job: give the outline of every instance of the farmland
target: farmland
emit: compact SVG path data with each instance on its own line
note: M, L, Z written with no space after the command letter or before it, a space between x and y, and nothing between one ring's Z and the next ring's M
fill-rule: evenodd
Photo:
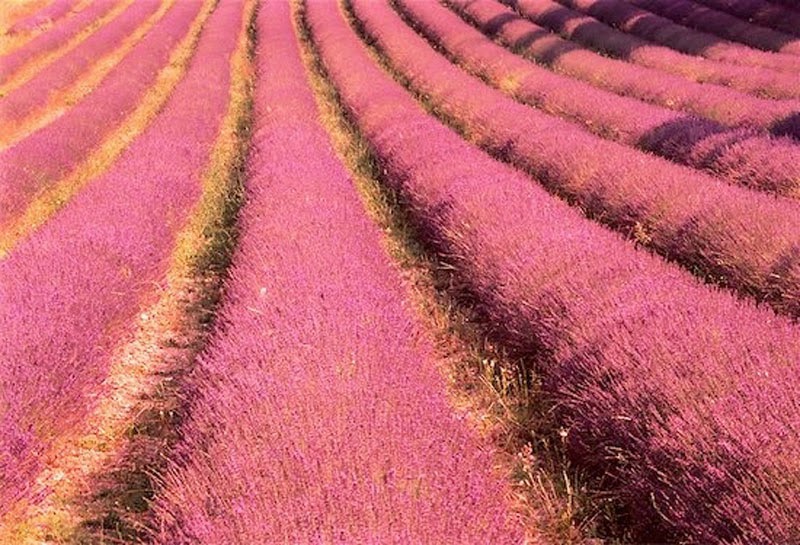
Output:
M583 544L689 543L747 545L800 544L800 32L800 8L787 0L16 0L0 5L0 544L145 543L155 545L286 543Z

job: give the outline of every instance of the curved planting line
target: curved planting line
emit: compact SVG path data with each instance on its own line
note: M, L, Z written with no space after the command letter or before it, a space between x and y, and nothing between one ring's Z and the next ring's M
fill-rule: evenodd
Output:
M180 79L190 59L202 26L210 11L208 0L203 4L197 2L179 2L110 74L94 92L55 121L0 154L0 203L0 258L11 250L16 243L42 224L90 180L105 171L157 114Z
M644 39L690 55L694 55L726 63L736 64L754 68L758 67L793 74L800 70L800 59L790 54L760 51L674 23L670 20L645 9L641 9L635 6L652 8L663 7L673 4L680 5L682 0L667 0L668 4L659 3L659 0L631 0L631 4L622 0L557 0L562 4L593 16L615 27Z
M56 22L72 13L82 10L92 0L55 0L45 8L13 24L6 31L0 33L0 55L5 55L17 49L32 39L38 34L50 28Z
M153 488L142 489L142 480L134 478L136 489L124 488L124 481L111 486L123 486L122 492L97 488L108 482L99 477L121 465L142 463L141 457L158 458L165 455L164 437L158 437L159 448L129 451L137 440L135 431L143 412L155 410L153 399L164 389L175 388L172 383L191 366L208 333L208 315L218 297L226 260L231 252L232 225L240 189L236 171L242 167L246 143L237 136L237 128L247 115L250 79L247 55L248 37L243 25L231 61L230 100L202 178L202 195L190 214L187 224L178 234L163 288L158 289L158 300L136 318L132 340L115 348L103 385L107 394L101 397L81 425L81 432L61 439L50 449L58 455L36 479L37 487L47 493L34 504L13 514L20 524L6 527L7 535L25 536L34 543L48 533L69 536L80 542L104 542L115 537L127 542L143 536L143 520L136 521L131 511L132 496L145 504ZM109 527L91 519L109 517L115 522ZM248 2L244 22L250 21L254 2ZM95 495L102 497L105 505L97 506ZM152 472L163 462L157 462L145 471ZM214 47L222 43L217 34ZM112 513L105 511L113 501ZM214 32L212 21L208 31Z
M752 125L800 138L800 125L791 134L791 127L781 128L792 115L800 111L800 101L778 101L750 96L739 91L718 85L697 83L671 74L604 56L570 42L531 22L495 0L446 0L447 4L478 29L513 51L549 67L553 70L622 96L627 96L675 110L689 112L731 126Z
M209 17L190 67L156 120L138 137L109 172L99 178L68 204L62 212L18 247L6 261L0 262L0 466L4 467L0 509L4 513L4 542L57 529L58 520L50 520L50 488L70 492L70 478L80 482L82 475L65 475L61 471L67 467L83 473L87 468L69 457L76 453L91 464L98 464L92 456L102 455L110 439L103 430L85 430L84 426L106 421L106 415L114 428L114 409L131 409L113 397L137 378L141 362L119 360L128 354L126 343L136 344L136 326L149 320L147 310L163 291L171 255L203 190L201 180L208 167L230 100L231 59L243 24L242 2L225 2ZM56 523L56 528L38 528L38 522Z
M4 34L15 24L20 20L30 16L34 16L37 11L45 9L54 0L31 0L26 2L11 3L2 11L0 11L0 34Z
M114 67L121 61L164 15L176 0L166 0L162 3L148 1L135 3L119 17L100 29L79 46L32 79L26 84L10 93L0 101L0 151L56 119L69 107L91 92Z
M309 2L308 21L323 60L350 113L381 160L386 180L405 196L426 237L453 265L455 274L490 318L499 340L523 353L536 354L545 387L551 394L573 458L603 476L606 487L629 508L629 521L641 542L760 543L790 542L800 531L800 503L797 496L800 455L800 405L790 385L796 383L800 356L796 327L771 312L702 285L686 273L620 240L537 188L516 171L494 161L423 112L401 86L390 80L372 61L335 6L328 2Z
M536 107L548 113L580 123L586 129L604 138L655 153L672 161L708 171L734 183L800 198L800 145L789 138L772 138L752 128L729 129L715 122L661 108L603 91L573 79L552 73L520 58L497 45L438 3L425 0L395 0L395 4L415 28L435 46L445 51L450 58L469 72L477 75L518 100Z
M764 0L696 0L697 3L722 11L754 23L796 36L800 36L800 12L794 11L781 6L774 5Z
M382 3L358 1L353 4L366 33L377 43L399 75L442 117L458 127L466 137L498 157L528 171L553 192L582 207L587 214L690 269L706 279L769 302L777 310L795 317L800 315L800 203L731 186L709 176L589 134L574 125L522 105L452 65L409 28L391 8Z
M94 4L45 34L38 37L21 48L7 55L0 56L0 99L12 91L23 85L57 59L72 50L94 33L127 9L136 0L97 0Z
M36 29L51 25L77 8L80 0L53 0L49 5L33 14L28 16L21 20L16 22L4 31L4 35L16 35L26 33Z
M240 246L234 258L221 317L224 326L201 361L195 384L196 395L182 446L184 458L169 471L157 505L157 544L291 543L521 543L522 533L509 519L503 483L491 473L491 456L447 403L444 381L437 371L431 342L408 309L401 278L382 248L379 230L368 220L350 178L333 153L328 136L320 126L291 25L288 2L264 2L259 15L259 83L256 89L256 146L249 165L248 199L242 213Z
M607 54L640 65L675 74L696 82L720 84L768 98L800 98L800 83L794 75L766 70L760 70L687 55L666 47L659 46L633 35L622 32L578 11L569 8L552 0L502 0L536 23L552 30L571 40Z
M704 6L692 1L672 0L665 2L658 0L631 0L631 3L651 12L662 16L675 22L683 29L689 28L700 32L688 31L681 39L681 43L686 43L687 47L694 48L700 43L710 43L712 48L718 48L713 39L709 39L709 35L741 43L760 50L791 54L800 54L800 40L795 36L758 26L726 13ZM737 46L736 50L730 49L731 53L742 53ZM666 32L671 25L664 25L661 30ZM708 49L700 47L704 56ZM724 44L727 50L729 44Z

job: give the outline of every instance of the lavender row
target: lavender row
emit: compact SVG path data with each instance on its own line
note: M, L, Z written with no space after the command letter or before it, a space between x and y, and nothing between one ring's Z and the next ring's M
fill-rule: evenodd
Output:
M264 2L258 17L259 47L254 150L250 158L247 197L241 220L241 233L219 319L224 325L200 363L193 390L198 392L180 450L186 457L171 468L156 506L160 544L297 543L522 543L520 529L509 521L505 486L491 473L491 455L447 404L444 381L437 371L432 345L405 300L401 277L382 248L379 229L367 219L354 186L337 158L321 125L301 60L286 1Z
M539 178L549 190L562 196L612 228L631 235L641 243L713 281L768 301L777 309L793 316L800 316L800 255L797 251L800 229L799 203L732 186L708 175L588 134L575 125L524 106L454 66L411 30L389 6L376 2L355 5L365 30L415 91L424 95L436 111L455 122L472 141Z
M0 153L0 225L19 215L37 193L51 186L81 165L88 154L102 142L105 136L128 116L155 81L159 72L168 62L172 49L185 36L201 7L201 2L176 2L170 10L114 69L90 95L72 107L56 120Z
M7 35L15 35L27 33L46 25L50 25L56 22L71 12L77 1L78 0L56 0L44 8L13 24L6 32Z
M537 354L545 388L551 395L574 460L605 476L605 484L629 509L630 522L644 542L680 540L707 543L787 543L800 532L800 503L797 496L800 453L800 404L789 385L796 383L800 350L798 330L783 318L702 285L686 274L598 227L530 183L524 176L484 155L423 112L403 89L377 68L331 2L309 2L308 19L320 53L346 107L381 160L387 182L406 196L427 240L441 251L486 313L503 343L521 352ZM368 0L361 4L364 12L371 9Z
M47 53L51 52L64 45L71 39L98 19L105 15L117 4L117 0L98 0L87 8L43 34L38 36L18 49L5 55L0 55L0 85L5 83L20 69L26 64Z
M0 29L0 33L3 33L17 22L33 15L37 12L42 10L49 4L50 0L32 0L29 2L16 2L7 6L0 14L0 25L4 25Z
M630 3L624 0L558 0L561 4L591 15L608 24L653 43L659 44L681 52L726 63L737 64L747 67L779 71L792 74L800 69L800 58L788 53L765 52L724 40L716 36L700 32L675 23L671 20L635 6L645 6L649 9L668 6L656 0L634 0ZM682 4L684 0L677 0L676 5Z
M565 37L606 54L640 65L678 75L693 81L723 85L768 98L800 98L800 82L791 74L736 65L684 54L669 48L657 45L638 37L610 27L594 18L551 0L503 0L525 16L542 26L559 33Z
M134 3L119 16L93 34L74 49L24 84L3 97L0 107L0 127L18 124L34 111L47 103L50 96L72 83L86 70L106 54L113 50L130 34L159 8L160 4L159 0L145 0Z
M754 23L796 36L800 36L800 13L771 3L765 0L696 0L701 4L736 16Z
M494 0L447 0L448 4L483 32L515 51L529 57L553 70L622 96L626 96L675 110L688 112L730 126L751 125L800 139L800 101L778 101L754 97L733 89L713 84L695 82L667 73L603 56L566 40L536 25Z
M470 72L478 75L522 101L549 113L579 123L586 129L604 138L649 151L673 161L708 171L735 183L800 198L800 147L793 139L771 137L751 128L730 129L718 123L647 104L598 89L579 81L550 72L509 52L497 45L438 3L418 0L395 0L418 30Z
M741 43L761 50L800 55L800 39L792 35L761 27L724 12L686 0L670 0L666 2L659 0L630 0L633 4L653 13L660 15L677 23L683 28L695 29L698 33L690 30L681 38L688 48L698 50L703 56L708 48L715 48L723 42L715 37ZM672 26L667 24L661 32Z
M105 391L102 383L116 348L130 336L134 319L158 290L178 232L201 192L200 177L228 104L229 60L242 22L240 2L225 2L212 14L202 35L189 70L154 123L127 149L111 170L91 183L44 226L18 245L0 264L0 400L0 465L3 469L0 502L0 514L31 493L33 480L54 441L69 435Z

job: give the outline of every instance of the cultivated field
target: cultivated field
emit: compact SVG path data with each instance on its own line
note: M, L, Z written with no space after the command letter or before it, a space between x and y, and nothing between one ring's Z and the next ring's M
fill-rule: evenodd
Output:
M643 544L800 545L800 28L800 4L787 0L8 0L0 2L0 545L35 544Z

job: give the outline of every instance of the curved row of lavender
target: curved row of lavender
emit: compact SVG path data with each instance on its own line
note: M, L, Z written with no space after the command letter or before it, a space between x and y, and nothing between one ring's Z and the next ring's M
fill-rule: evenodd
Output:
M78 34L97 20L105 15L117 4L117 0L97 0L88 7L45 33L38 36L21 47L5 55L0 55L0 85L4 84L22 68L28 63L43 55L51 52L64 45Z
M697 3L722 11L762 26L770 28L796 36L800 36L800 12L791 10L779 5L773 4L766 0L696 0Z
M71 13L78 0L55 0L47 6L24 18L14 23L5 33L9 35L15 35L30 32L45 25L52 24Z
M74 82L90 67L105 55L116 49L125 38L131 34L159 8L160 4L159 0L144 0L136 2L127 8L121 15L99 29L74 49L49 66L23 85L4 96L0 102L0 128L18 124L33 112L47 103L50 96Z
M101 143L107 134L125 120L155 81L159 73L167 64L173 48L187 33L200 11L202 1L176 3L170 10L114 69L106 77L94 91L55 120L0 153L0 226L22 213L36 194L52 186L83 163L87 155Z
M750 544L787 543L800 534L800 402L794 392L800 358L799 330L784 318L701 284L683 271L621 240L544 192L518 172L491 159L425 113L407 93L376 66L332 2L309 1L307 17L317 48L346 107L379 157L387 181L407 198L427 240L440 250L488 317L505 345L536 358L574 460L604 476L604 484L628 507L631 522L642 542L677 541ZM365 0L359 11L369 11L371 0Z
M201 361L192 389L197 393L179 450L184 454L169 470L156 504L158 543L170 545L202 543L206 545L273 543L407 544L412 543L506 544L523 543L520 528L509 515L503 478L492 474L491 454L448 403L429 339L409 306L399 273L382 247L380 230L367 218L353 183L333 152L328 136L320 125L291 22L288 1L264 1L259 12L254 149L250 157L246 205L242 211L240 236L220 316L221 328Z
M670 160L704 170L737 184L800 198L800 143L788 137L771 137L753 128L728 128L716 122L684 114L604 91L571 78L555 74L517 56L497 45L439 3L426 0L396 0L396 4L417 30L453 58L470 73L478 75L521 101L553 115L573 121L600 137L657 154Z
M577 204L598 220L618 230L636 237L639 242L712 281L766 301L782 312L798 317L800 310L800 203L731 185L700 172L586 133L578 126L516 102L450 63L402 21L398 14L383 1L353 4L366 32L382 50L390 62L439 113L454 120L471 139L495 155L534 174L550 190Z
M752 96L725 86L708 83L700 83L658 70L601 55L567 40L531 22L496 0L447 0L446 3L484 33L517 52L529 57L553 70L622 96L626 96L671 109L690 113L713 120L728 126L751 125L800 138L800 122L793 128L791 120L800 110L800 101L794 100L779 101Z
M800 83L794 75L770 70L761 70L685 54L613 28L583 13L552 0L501 0L513 7L522 15L564 37L606 54L640 65L678 75L693 81L723 85L768 98L800 98Z
M650 12L667 18L685 28L694 29L701 32L691 32L684 38L689 48L701 51L708 47L715 47L719 40L713 40L717 37L741 43L761 50L792 54L796 55L800 54L800 40L795 36L760 26L718 10L701 5L694 1L682 0L630 0L632 4Z
M225 2L212 14L203 31L192 64L155 121L131 145L108 172L93 181L49 221L0 261L0 492L0 514L24 497L31 502L32 478L52 453L48 451L54 441L70 435L103 392L103 381L115 349L130 336L134 320L159 291L176 237L201 193L200 178L227 107L230 73L229 60L242 24L241 3Z
M688 0L668 0L666 4L656 0L556 0L561 4L590 15L630 34L684 53L727 63L741 65L751 69L760 68L793 74L800 70L800 58L788 53L766 52L739 44L677 24L666 18L635 6L645 6L650 9L660 6L665 8L673 3L679 5Z

